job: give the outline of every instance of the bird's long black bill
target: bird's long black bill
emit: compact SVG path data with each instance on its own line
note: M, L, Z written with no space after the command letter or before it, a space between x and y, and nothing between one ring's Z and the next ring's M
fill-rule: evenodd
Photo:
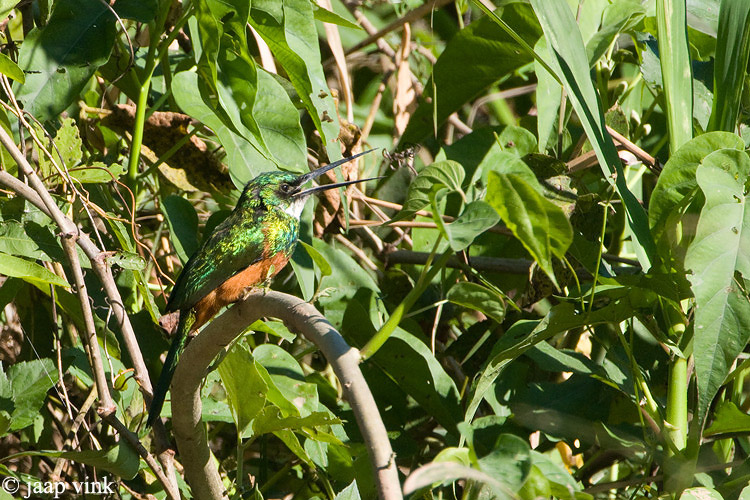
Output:
M300 177L299 186L310 180L318 177L324 173L330 170L355 159L371 152L376 149L370 149L370 150L339 160L319 168L304 175Z
M295 196L307 196L317 192L323 191L336 188L345 186L357 183L365 182L373 180L381 179L383 177L372 177L374 178L369 178L347 181L331 184L326 184L313 187L302 191L296 194Z

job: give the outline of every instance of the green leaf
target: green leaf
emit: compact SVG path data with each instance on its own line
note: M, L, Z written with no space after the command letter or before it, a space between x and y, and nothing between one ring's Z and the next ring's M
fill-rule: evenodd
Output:
M648 269L656 255L656 247L650 232L645 211L638 200L629 189L615 145L605 128L604 114L601 103L590 76L588 60L579 28L567 2L546 2L542 0L530 0L547 39L547 45L553 57L550 59L551 67L565 87L574 109L594 149L605 179L615 187L627 211L627 223L634 237L639 260L644 269Z
M311 467L314 467L314 463L300 442L296 434L290 430L281 430L272 433L277 437L299 458Z
M33 29L25 39L19 52L19 66L26 74L25 84L16 86L16 96L25 109L42 122L54 118L74 102L98 67L106 62L112 49L116 30L114 18L107 5L95 0L60 0L54 3L54 9L47 25L42 29Z
M527 478L531 467L530 449L528 443L519 437L508 434L501 434L489 453L479 458L478 462L481 469L492 477L501 481L511 491L517 491Z
M316 3L312 3L313 11L315 19L319 21L361 31L363 31L363 28L357 24L341 16L336 13L322 7Z
M719 23L716 44L716 54L714 64L714 83L713 87L714 95L710 120L708 126L708 130L723 130L729 132L734 132L736 128L738 115L742 107L741 95L745 79L745 75L750 55L750 3L742 0L726 0L721 2L719 13Z
M489 360L476 383L474 391L466 410L465 421L471 421L480 403L497 378L512 361L540 342L544 341L561 332L587 325L594 325L602 323L618 323L633 316L633 308L626 296L611 302L606 306L590 313L577 313L574 305L570 303L562 303L553 307L542 320L519 320L511 326L494 346Z
M58 239L53 235L52 230L49 226L42 226L31 220L20 221L10 218L0 221L0 252L12 255L55 262L63 261L65 256Z
M361 498L356 479L355 479L344 489L335 496L334 500L361 500Z
M330 265L323 255L313 247L304 242L301 241L299 242L320 270L322 276L328 276L332 274L332 269Z
M5 436L9 430L12 421L11 416L7 411L0 409L0 436ZM0 396L0 404L2 404L2 396Z
M9 430L13 431L25 428L33 423L45 401L48 390L58 382L58 372L52 360L47 358L25 362L19 362L7 368L7 373L0 373L0 409L4 410L12 416Z
M566 349L560 350L556 349L546 342L540 342L530 349L525 355L531 358L542 370L554 372L573 372L590 376L612 387L619 389L626 395L630 396L632 389L632 380L613 362L605 358L601 364L592 361L581 353Z
M94 162L89 165L76 168L69 171L71 177L78 180L83 183L105 183L114 181L121 177L125 172L125 168L122 164L115 163L107 165L101 162Z
M508 493L507 489L502 483L492 476L484 472L458 463L450 462L431 462L412 471L405 481L403 487L404 493L408 495L423 488L431 488L443 484L450 484L458 480L463 479L474 481L490 486L495 491L499 498L505 498Z
M307 301L311 301L315 291L315 280L316 274L313 261L309 253L305 251L304 247L296 244L290 262L302 294L302 298ZM303 209L300 219L300 226L298 238L298 242L303 242L309 245L313 245L315 241L321 241L317 238L313 237L313 228L314 208L313 203L306 203Z
M156 16L158 9L158 0L118 0L114 5L115 10L119 16L125 19L131 19L143 23L147 23L153 20Z
M192 204L186 199L180 196L174 195L170 195L162 201L162 209L171 231L171 240L179 257L183 264L197 251L199 245L197 236L198 224L198 216Z
M305 417L317 411L318 407L318 399L317 388L314 384L306 382L303 371L296 359L281 347L271 344L264 344L254 349L253 356L261 368L260 373L266 381L268 388L266 396L269 402L280 408L284 417L291 416L298 416Z
M738 354L742 351L750 338L750 304L737 281L735 271L739 271L744 277L750 277L750 204L744 191L750 168L750 157L743 151L725 149L709 154L697 168L696 180L706 199L699 219L695 238L688 248L684 266L693 272L689 276L696 302L694 325L694 351L701 354L694 357L698 391L698 421L702 423L710 404Z
M469 309L476 310L484 314L501 324L505 314L505 304L501 296L494 291L480 284L462 281L451 287L446 296L446 299L453 303Z
M274 406L266 406L256 417L252 423L252 433L249 435L243 435L244 438L285 430L291 430L298 431L304 428L311 428L321 426L327 426L341 423L341 421L333 415L326 412L314 412L304 417L296 416L282 416L280 409Z
M556 149L556 144L551 144L557 134L557 129L559 122L559 111L563 96L563 88L554 75L550 74L539 61L535 59L534 66L537 77L536 99L538 114L537 123L538 149L540 153L544 153L551 148ZM549 65L551 61L551 56L547 46L546 39L543 35L534 47L535 52Z
M555 497L560 498L564 498L569 497L571 491L576 492L575 498L581 500L584 498L580 492L582 490L581 486L564 466L556 462L548 456L532 449L530 455L534 467L540 471L544 478L550 481L551 490ZM587 497L593 500L593 495Z
M14 0L0 0L0 20L5 20L13 9L14 9L18 2Z
M262 154L271 156L287 169L302 172L306 167L306 146L298 112L281 85L270 75L257 67L247 52L247 47L239 45L230 35L224 34L218 59L218 79L216 83L219 102L234 127L258 149ZM232 174L237 178L249 180L257 174L251 166L244 166L250 172L237 172Z
M76 122L71 118L63 118L61 125L54 136L55 148L48 148L53 155L57 164L64 168L71 169L80 163L82 156L82 142ZM57 171L45 156L41 156L39 160L40 169L47 174L56 174ZM36 131L40 136L43 134L42 130ZM107 181L111 180L111 177L107 176ZM63 164L59 165L61 157Z
M708 437L719 435L730 435L738 433L750 433L750 415L742 411L731 401L725 401L718 406L713 416L713 421L709 427L704 431L703 436Z
M557 286L552 265L552 257L563 258L573 239L572 228L563 211L553 203L542 196L520 177L513 174L499 174L491 171L486 200L499 213L501 218L538 263L541 268Z
M281 84L270 74L261 68L258 68L258 92L253 109L253 115L259 126L261 135L270 152L279 160L284 169L299 172L307 172L307 147L299 113Z
M461 214L454 222L442 225L442 229L446 232L451 248L456 251L465 250L479 236L489 229L493 227L498 223L500 219L496 210L490 205L483 201L479 200L470 203L466 206Z
M278 61L286 72L321 136L330 160L334 161L342 157L338 142L339 126L335 105L326 81L321 62L318 39L312 4L309 0L285 0L280 7L278 2L253 2L249 22L265 41Z
M215 105L206 98L203 86L200 82L197 74L189 71L183 71L175 75L172 81L171 89L177 103L184 112L210 128L216 135L219 142L225 149L227 165L234 184L239 187L243 187L250 179L262 172L276 169L276 165L268 158L260 153L249 141L222 120L216 112Z
M239 434L243 435L248 429L253 420L261 411L265 405L268 386L261 373L255 360L248 347L242 342L237 342L227 354L218 367L222 382L227 394L227 399Z
M0 275L22 278L27 281L46 283L64 287L69 287L68 282L63 278L53 273L44 267L33 262L6 254L0 252Z
M744 144L741 138L735 134L724 132L709 132L693 139L671 155L660 175L652 194L649 206L649 214L650 224L657 238L666 229L666 225L670 215L691 192L697 189L696 174L698 166L706 156L720 149L731 149L744 150Z
M689 488L683 491L679 498L681 500L724 500L721 494L720 494L715 490L710 488L702 487L692 487L694 488Z
M99 468L127 480L132 479L137 475L140 464L140 457L132 447L124 439L108 450L95 450L63 452L58 456L64 458L95 467Z
M336 329L341 329L345 311L357 294L369 289L373 294L380 290L378 286L370 275L351 257L341 250L335 248L316 237L313 242L315 248L324 256L331 266L332 274L323 278L321 282L321 288L327 292L319 297L319 304L323 307L326 317ZM372 314L377 314L377 308L373 309Z
M423 407L426 412L434 418L450 433L457 434L457 425L461 420L460 399L454 381L446 372L425 343L398 327L370 360L383 370L396 384Z
M516 41L492 20L485 16L473 22L450 39L434 66L432 75L426 86L418 108L410 120L399 144L420 143L447 119L454 112L473 100L490 86L533 60L531 54L520 49ZM532 47L541 35L539 24L529 6L524 3L510 3L496 10L497 14L517 32Z
M462 167L459 163L449 160L433 163L419 172L409 186L407 200L402 209L390 222L398 221L413 217L415 213L430 204L430 196L438 196L452 192L460 192L465 173Z
M297 336L289 331L287 327L281 321L259 320L250 325L249 329L258 332L268 333L269 334L275 336L288 342L292 342Z
M75 451L28 451L15 454L14 457L31 456L57 457L66 459L99 468L127 480L132 479L137 475L140 464L140 457L132 447L123 439L120 443L109 449L97 450ZM110 489L117 486L110 481Z
M693 81L691 60L687 36L686 13L686 3L682 0L656 0L656 14L658 29L658 38L659 56L662 75L665 109L668 125L670 152L674 152L693 138Z
M0 52L0 73L1 73L21 84L25 84L25 76L23 72L15 62L6 55Z
M107 263L111 265L116 265L124 269L144 271L146 267L146 261L138 254L131 252L118 252L107 258Z
M610 4L606 7L602 15L601 25L599 29L586 44L587 54L590 65L593 66L605 53L619 34L634 27L645 15L645 8L640 3L634 0L621 0Z

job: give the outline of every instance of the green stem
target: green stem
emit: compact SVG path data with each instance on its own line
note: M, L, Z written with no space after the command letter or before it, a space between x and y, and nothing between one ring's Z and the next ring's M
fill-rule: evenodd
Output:
M684 451L687 445L688 429L688 389L687 358L678 356L669 367L669 374L666 415L667 432L677 451ZM685 333L686 329L685 321L680 312L672 308L664 307L664 314L669 326L668 334L670 338L680 341ZM667 451L668 456L673 454Z
M666 458L664 462L665 486L666 491L672 493L674 498L678 497L680 493L692 483L696 457L691 457L688 448L688 363L686 357L676 357L669 367L669 376L667 392L667 400L665 424L666 437L672 446L666 447ZM669 325L669 337L680 340L684 335L686 328L685 321L677 310L670 308L665 308L665 315Z
M153 26L150 26L152 35L150 41L144 69L139 80L140 84L136 108L134 127L132 137L131 150L128 165L127 183L137 198L137 187L138 167L139 163L148 104L148 98L151 86L151 79L157 64L157 54L168 49L168 41L173 40L179 29L177 25L168 38L159 44L159 37L164 27L171 2L163 1L157 18Z
M128 173L127 180L129 186L133 191L136 196L136 184L144 129L148 95L150 90L151 77L154 69L153 60L148 60L146 70L144 76L145 77L140 87L136 108L134 127L132 137L131 148L128 166Z
M687 443L687 434L688 424L687 420L688 406L688 393L687 360L684 358L676 358L670 367L666 414L667 430L675 447L679 450L684 450Z
M239 495L240 499L242 497L243 487L243 475L244 455L245 447L243 444L241 436L238 436L237 447L237 452L236 487L236 491Z
M429 268L429 271L423 272L414 287L407 295L391 314L386 322L361 351L361 359L365 360L374 355L377 351L387 340L417 300L424 292L438 272L442 269L453 254L452 250L448 248L433 265L429 267L429 262L425 265L425 269Z

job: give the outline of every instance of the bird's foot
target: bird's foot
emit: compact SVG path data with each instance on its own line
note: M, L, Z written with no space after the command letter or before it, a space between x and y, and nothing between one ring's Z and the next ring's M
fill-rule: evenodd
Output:
M244 288L240 295L239 300L242 301L246 300L252 293L256 288L257 287L251 286Z

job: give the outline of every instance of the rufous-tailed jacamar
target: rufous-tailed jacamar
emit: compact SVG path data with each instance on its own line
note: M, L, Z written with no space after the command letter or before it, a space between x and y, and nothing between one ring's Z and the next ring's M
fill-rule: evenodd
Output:
M302 175L279 171L262 173L247 183L234 210L204 241L200 248L186 263L173 288L166 307L166 313L179 311L179 323L159 378L149 410L147 424L152 425L159 416L180 355L184 348L189 334L202 326L222 308L241 299L248 289L262 283L276 275L289 261L299 236L299 218L306 201L313 193L369 180L365 179L329 184L303 189L305 183L340 165L372 151L371 150L335 162Z

